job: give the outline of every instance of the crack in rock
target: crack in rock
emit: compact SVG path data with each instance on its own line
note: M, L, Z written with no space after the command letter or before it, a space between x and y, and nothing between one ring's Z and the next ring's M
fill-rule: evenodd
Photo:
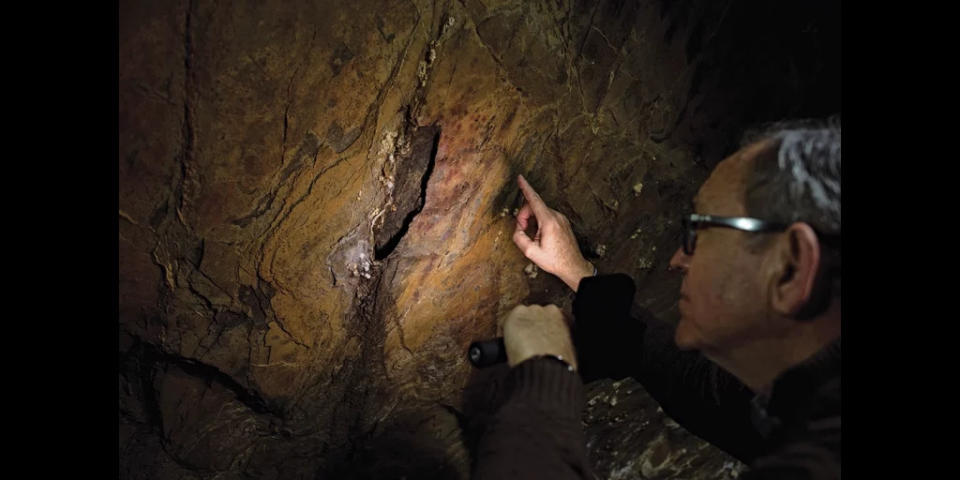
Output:
M384 213L379 228L375 228L375 260L386 259L396 248L401 240L406 234L414 218L421 212L426 200L427 187L435 164L441 129L437 126L416 128L411 135L409 155L398 155L394 179L393 200Z

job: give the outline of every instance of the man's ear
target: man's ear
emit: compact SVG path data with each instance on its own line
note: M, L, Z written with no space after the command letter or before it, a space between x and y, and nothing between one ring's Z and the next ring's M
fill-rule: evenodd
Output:
M775 246L776 265L771 278L771 299L774 310L783 315L794 317L811 299L820 262L821 250L816 234L808 224L799 222L791 225L781 236Z

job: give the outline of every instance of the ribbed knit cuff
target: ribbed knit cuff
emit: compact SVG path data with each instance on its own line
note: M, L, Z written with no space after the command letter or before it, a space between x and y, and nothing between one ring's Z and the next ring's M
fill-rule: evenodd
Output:
M581 280L578 291L575 297L573 308L576 319L580 321L582 317L598 316L619 318L628 316L633 300L636 288L632 279L624 274L609 274L600 276L586 277Z
M570 371L565 364L555 359L542 357L536 357L527 360L513 367L508 375L507 380L510 390L510 400L535 405L552 414L575 418L579 418L584 405L582 380L576 371Z

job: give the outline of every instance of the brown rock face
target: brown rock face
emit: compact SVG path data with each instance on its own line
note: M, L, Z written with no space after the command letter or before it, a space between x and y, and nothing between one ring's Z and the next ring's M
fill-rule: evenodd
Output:
M495 401L502 368L473 372L464 354L471 341L496 336L496 319L520 302L552 302L568 308L573 297L556 277L524 274L527 262L512 243L513 211L521 203L513 178L522 172L552 206L570 217L585 251L602 271L626 271L638 281L637 312L674 320L679 279L665 270L679 234L677 219L714 164L734 149L736 137L749 122L839 112L839 12L803 2L769 6L765 2L656 2L359 0L352 2L121 2L119 38L119 239L120 469L122 478L260 478L421 477L467 478L471 447ZM721 452L680 430L670 429L652 401L634 384L635 408L617 412L639 436L597 426L608 417L585 416L591 446L619 442L617 455L590 448L598 473L611 478L722 478L741 467ZM588 385L590 395L607 395L617 388L609 381Z

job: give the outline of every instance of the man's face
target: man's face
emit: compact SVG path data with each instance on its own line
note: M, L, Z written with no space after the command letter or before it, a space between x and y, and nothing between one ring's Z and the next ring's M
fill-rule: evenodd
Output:
M694 254L687 256L680 247L672 258L669 265L684 272L679 308L681 317L675 336L676 343L682 349L698 349L706 355L723 352L764 331L766 300L762 277L762 256L747 250L747 237L750 233L727 228L711 227L698 230ZM720 162L694 198L694 213L721 216L747 216L743 202L746 181L753 157L762 145L756 144L742 149Z

